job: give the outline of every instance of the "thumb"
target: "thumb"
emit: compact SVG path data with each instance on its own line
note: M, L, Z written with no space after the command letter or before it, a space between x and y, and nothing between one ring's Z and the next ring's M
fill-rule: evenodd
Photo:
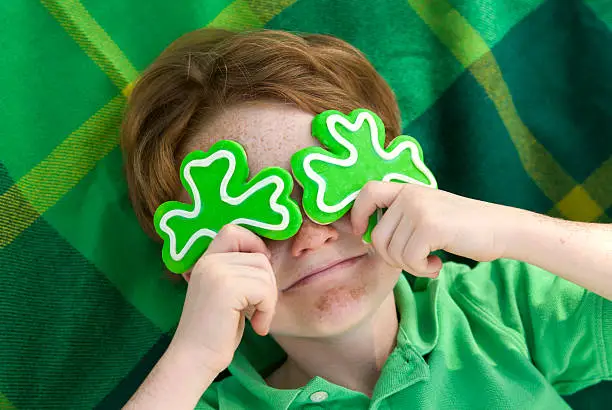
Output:
M365 185L356 198L352 208L350 218L353 229L353 233L357 235L363 235L367 228L369 217L378 209L388 208L394 201L405 184L388 182L370 181Z
M262 239L252 232L245 228L237 225L228 224L223 227L215 237L204 254L229 253L235 252L252 253L262 253L270 258L270 252Z
M251 325L254 331L261 336L267 335L270 331L271 323L274 317L274 312L270 312L258 310L255 312L250 320Z

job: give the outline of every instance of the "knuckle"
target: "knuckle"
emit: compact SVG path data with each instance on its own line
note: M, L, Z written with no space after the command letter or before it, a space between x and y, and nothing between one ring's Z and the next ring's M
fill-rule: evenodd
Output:
M197 260L190 273L194 276L201 274L201 272L205 270L215 263L215 261L214 254L207 254L205 253Z
M260 270L263 275L268 275L268 273L272 268L269 260L264 254L260 253L253 253L247 255L249 259L249 263L256 267Z
M239 230L239 226L232 224L225 224L221 229L218 234L218 237L230 237L238 234Z
M261 253L256 253L252 255L254 256L253 257L257 263L265 268L267 268L270 264L270 262L266 255L265 255Z
M414 265L415 259L415 250L414 246L409 246L402 250L402 258L406 263L410 265Z
M377 189L381 183L378 181L369 181L363 186L362 190L365 196L370 197L374 195L374 193Z
M414 248L404 253L404 259L406 262L406 264L410 266L411 272L415 275L423 275L426 267L426 262L425 265L423 259L417 256Z
M224 254L220 254L216 255L214 254L202 259L200 265L197 270L198 274L204 277L209 278L209 280L217 282L222 284L231 276L223 273L228 271L226 262L223 259Z
M398 195L401 200L404 201L409 201L414 197L413 193L410 188L411 188L409 183L405 183L407 184L403 184Z

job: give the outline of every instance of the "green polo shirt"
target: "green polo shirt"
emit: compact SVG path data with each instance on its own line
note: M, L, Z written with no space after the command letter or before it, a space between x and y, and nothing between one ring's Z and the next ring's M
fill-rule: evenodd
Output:
M456 263L446 263L438 279L419 279L411 288L405 276L401 276L394 290L400 321L396 347L385 363L371 399L365 395L315 377L304 386L294 390L280 390L268 386L263 379L282 358L282 353L270 338L262 338L249 331L229 368L231 376L212 384L198 404L198 409L408 409L566 409L570 408L561 397L601 381L612 379L612 303L569 282L533 266L510 260L499 260L489 263L480 263L473 269Z

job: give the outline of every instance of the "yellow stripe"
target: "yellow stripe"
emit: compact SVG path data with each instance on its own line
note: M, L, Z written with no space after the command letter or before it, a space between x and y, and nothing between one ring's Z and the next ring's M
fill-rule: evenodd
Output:
M612 206L612 157L610 157L596 170L585 180L583 184L585 188L599 205L606 209Z
M89 13L79 0L40 0L50 13L79 46L100 68L126 96L130 90L129 84L137 78L138 73L126 56L105 31Z
M604 212L604 209L596 202L592 198L582 185L577 185L562 199L554 206L563 216L572 220L587 222L593 222L598 220Z
M42 161L0 196L0 248L9 244L24 230L71 189L105 156L117 145L117 135L125 99L123 95L119 94L71 134ZM13 215L20 215L16 219Z
M612 181L612 156L600 165L583 183L571 191L548 212L549 215L559 217L566 217L571 219L589 222L601 221L607 221L611 218L603 211L612 206L612 192L609 181ZM585 192L589 192L589 198L584 197ZM569 212L568 208L573 208Z
M3 395L0 391L0 410L17 410L11 402L7 399L5 395Z
M445 0L407 0L410 5L443 43L447 46L460 63L468 69L483 88L494 104L503 123L517 151L520 160L526 172L550 200L556 203L564 199L578 184L559 164L543 145L539 143L521 119L517 111L507 84L503 78L500 67L485 41L464 17ZM562 210L575 214L574 208L581 205L572 200L566 203ZM577 197L594 202L587 192L582 190Z
M251 0L236 0L225 8L222 12L217 15L214 20L209 23L209 27L222 28L233 31L238 31L247 29L262 28L273 18L285 9L295 3L296 0L271 0L254 2Z

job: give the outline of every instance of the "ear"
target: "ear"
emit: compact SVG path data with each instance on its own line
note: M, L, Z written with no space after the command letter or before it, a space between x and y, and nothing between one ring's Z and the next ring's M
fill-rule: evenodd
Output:
M182 274L183 279L188 283L189 283L191 274L191 270L188 270L190 271L183 273L185 274Z

